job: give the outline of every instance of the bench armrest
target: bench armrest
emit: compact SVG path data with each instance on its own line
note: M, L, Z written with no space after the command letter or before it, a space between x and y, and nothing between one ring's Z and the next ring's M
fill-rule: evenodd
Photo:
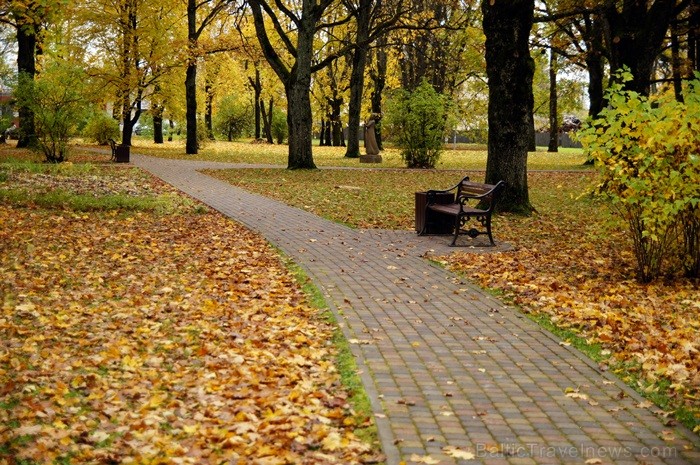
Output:
M505 186L505 181L500 181L487 191L481 193L471 192L460 192L455 201L460 205L460 210L462 210L464 205L469 201L472 200L488 199L488 204L486 207L485 211L491 211L495 205L502 190ZM484 185L485 188L488 185Z
M427 203L430 204L434 202L434 196L437 194L448 193L457 189L462 183L462 182L469 181L469 177L467 175L459 182L453 186L447 189L441 190L431 189L426 192L427 196Z

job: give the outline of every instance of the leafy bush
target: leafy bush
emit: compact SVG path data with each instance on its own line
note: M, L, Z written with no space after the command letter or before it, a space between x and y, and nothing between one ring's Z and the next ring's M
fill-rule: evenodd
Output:
M38 147L44 154L48 162L57 163L65 161L68 153L68 141L75 132L85 110L87 103L84 97L82 84L87 81L84 71L79 68L58 63L52 63L45 67L35 80L24 74L19 76L18 85L15 91L15 96L20 106L24 106L33 111L35 122L35 131Z
M586 152L601 167L602 181L595 191L611 200L613 206L626 221L633 240L639 279L644 282L651 281L661 273L663 261L670 256L679 260L688 276L698 277L700 270L700 168L700 155L697 150L700 145L700 81L690 82L684 94L686 103L677 102L671 93L648 98L624 88L624 83L632 79L628 71L621 71L618 83L611 85L607 95L609 106L600 113L599 117L587 123L579 136Z
M252 106L249 101L237 96L231 95L223 98L219 106L214 122L215 130L229 141L237 139L248 133L253 124L254 113Z
M448 112L447 98L434 90L434 88L424 79L419 86L412 93L401 88L393 94L387 103L386 125L395 138L397 146L401 149L401 155L408 168L435 168L443 149L443 140Z
M273 137L274 137L278 144L282 144L288 136L287 114L281 111L275 109L273 111L272 126L271 128Z
M82 133L85 138L93 141L100 145L107 145L110 139L118 140L120 134L119 127L119 123L113 118L103 113L99 113L92 116L88 121Z

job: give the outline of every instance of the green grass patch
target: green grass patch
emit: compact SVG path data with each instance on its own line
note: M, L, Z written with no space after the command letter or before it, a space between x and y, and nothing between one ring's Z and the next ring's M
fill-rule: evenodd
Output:
M409 230L413 228L415 215L414 192L430 189L446 189L458 182L463 176L468 175L472 180L483 181L485 173L465 170L457 172L433 170L418 171L406 170L365 170L360 173L354 170L337 170L293 171L282 169L207 170L211 175L247 190L271 197L328 219L354 227ZM536 187L530 190L531 200L535 207L545 206L549 210L567 210L573 214L580 209L586 209L591 200L587 198L576 200L596 176L591 172L553 173L534 172L529 174L529 182Z
M558 326L552 321L550 316L545 314L525 313L529 318L540 326L560 339L565 343L570 344L589 358L596 362L601 362L609 360L609 354L605 355L603 347L597 343L589 343L586 339L582 337L574 330Z
M183 140L162 144L157 144L141 139L136 139L132 148L132 153L139 153L166 158L254 164L270 164L286 167L288 162L288 145L255 144L248 141L225 142L221 141L209 143L195 155L186 154ZM345 158L345 147L323 147L317 145L313 146L313 160L318 167L356 167L377 169L392 168L405 168L399 149L388 146L381 152L382 164L361 164L358 158ZM486 166L487 152L485 146L472 146L464 144L447 144L435 169L444 170L484 170ZM528 168L534 170L551 170L566 169L591 170L590 166L584 165L586 159L580 149L561 149L556 153L549 153L543 147L534 152L529 152Z
M153 197L132 197L125 195L106 195L97 197L84 194L75 194L60 190L44 193L30 193L25 190L7 189L0 189L0 201L17 206L38 206L48 209L63 209L78 212L109 211L138 211L151 212L159 214L173 214L185 207L193 207L194 203L190 201L183 201L183 198L165 195Z
M44 174L66 176L78 176L83 175L94 174L98 171L95 165L87 163L74 163L68 162L56 164L46 163L40 163L26 159L8 158L1 161L0 166L0 172L7 176L9 172L17 172L39 174Z

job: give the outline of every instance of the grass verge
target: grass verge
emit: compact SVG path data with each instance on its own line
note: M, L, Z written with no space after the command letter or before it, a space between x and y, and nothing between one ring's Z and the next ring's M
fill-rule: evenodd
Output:
M354 432L361 439L376 449L380 448L380 444L377 429L373 419L373 412L370 401L358 374L358 368L349 344L338 324L337 320L319 289L313 283L304 270L280 251L281 256L283 256L285 265L291 272L307 298L310 306L321 311L324 319L334 327L332 341L337 351L335 363L343 385L349 393L350 402L355 413L357 427Z

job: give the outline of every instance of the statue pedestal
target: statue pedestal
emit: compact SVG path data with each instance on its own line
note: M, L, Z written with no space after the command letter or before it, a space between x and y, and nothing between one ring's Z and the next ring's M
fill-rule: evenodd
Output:
M382 159L381 155L360 155L359 159L360 163L381 163Z

